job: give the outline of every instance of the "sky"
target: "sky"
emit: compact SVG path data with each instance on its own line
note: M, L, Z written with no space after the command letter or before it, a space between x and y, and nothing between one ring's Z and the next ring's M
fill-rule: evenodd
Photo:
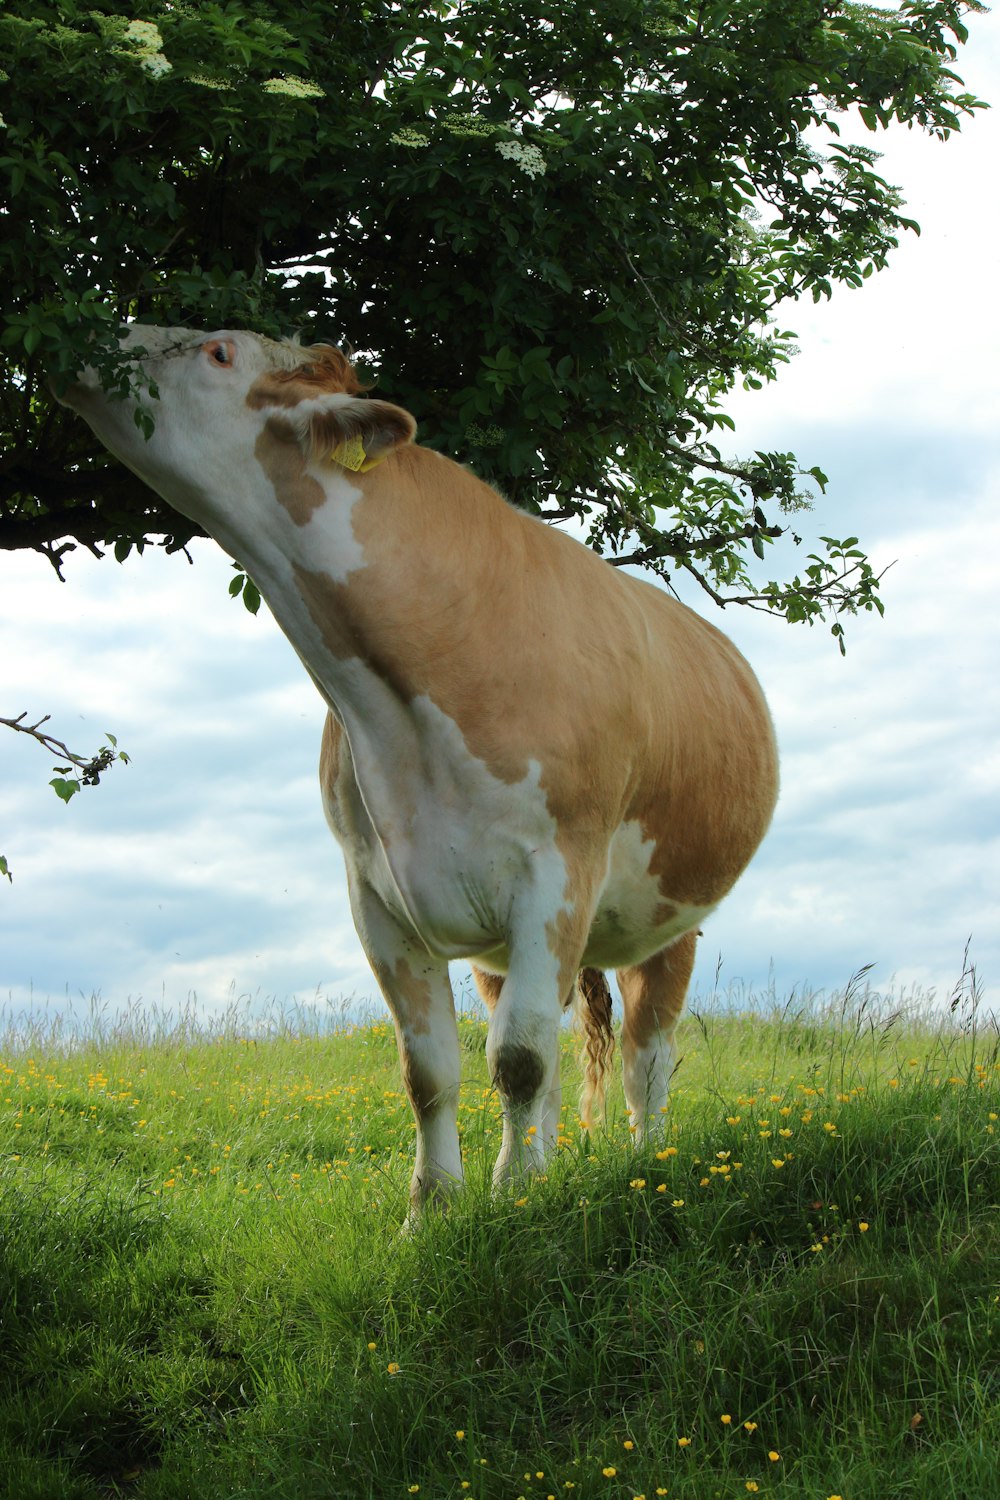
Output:
M984 1006L1000 1011L1000 303L998 288L1000 112L981 113L947 144L902 129L873 139L923 234L907 235L884 272L827 303L793 305L780 322L797 331L800 353L770 388L734 395L735 451L778 448L824 469L831 483L807 522L812 534L857 535L877 567L891 566L882 585L887 614L848 621L845 659L823 625L810 628L684 595L737 641L766 687L782 752L782 795L771 832L740 884L704 926L691 1004L838 995L862 966L879 995L946 1006L962 981L966 944ZM62 585L41 555L0 553L0 716L50 714L53 734L88 755L112 732L132 759L64 806L49 787L54 759L26 738L0 728L0 845L15 878L0 882L0 1016L156 1012L316 1008L325 1016L382 1004L350 920L342 858L322 819L315 771L324 706L265 609L255 619L227 595L232 566L213 543L193 543L194 566L154 549L122 565L73 553ZM957 66L969 89L1000 105L1000 21L970 16L972 38ZM455 971L460 1000L469 993L462 969Z

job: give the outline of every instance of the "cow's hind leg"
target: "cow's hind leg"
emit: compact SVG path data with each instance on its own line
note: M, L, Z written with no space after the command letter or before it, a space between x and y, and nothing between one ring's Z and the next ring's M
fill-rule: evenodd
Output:
M684 1002L694 962L697 933L689 932L642 964L617 971L624 1011L622 1042L624 1092L637 1143L661 1130L673 1062L673 1034Z
M460 1052L453 997L446 963L432 957L424 946L401 925L370 888L360 880L349 879L352 908L358 932L382 992L393 1015L403 1080L416 1122L416 1154L410 1192L410 1219L414 1219L428 1201L442 1201L463 1182L463 1169L457 1127L457 1114L460 1086Z

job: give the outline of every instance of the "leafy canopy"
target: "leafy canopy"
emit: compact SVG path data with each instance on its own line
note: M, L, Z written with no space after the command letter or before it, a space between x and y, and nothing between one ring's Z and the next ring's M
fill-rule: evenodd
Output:
M332 6L325 0L104 0L7 0L0 16L0 355L0 546L42 548L58 566L73 541L126 553L153 535L182 548L192 529L98 447L83 425L54 405L48 389L89 357L112 386L128 387L112 338L121 319L238 327L352 345L380 390L416 415L424 442L464 460L521 506L550 518L585 517L592 544L616 562L638 562L665 578L685 568L714 596L812 620L879 606L876 576L854 538L822 538L792 580L760 582L760 563L825 476L781 451L736 458L723 451L729 391L770 381L792 352L791 335L774 321L783 303L860 282L883 265L908 221L872 150L840 140L837 120L854 111L873 133L897 120L945 138L978 104L951 69L970 6L950 0L907 0L892 10L841 0L603 0L460 0L424 5L375 0Z

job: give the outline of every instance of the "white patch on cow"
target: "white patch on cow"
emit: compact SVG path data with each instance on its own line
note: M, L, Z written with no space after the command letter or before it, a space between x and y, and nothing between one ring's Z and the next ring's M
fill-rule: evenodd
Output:
M658 848L656 842L643 836L641 825L636 820L621 824L609 844L607 873L599 897L583 961L585 965L604 969L624 967L638 963L664 948L678 936L696 926L710 913L713 907L672 902L669 892L664 892L650 866Z
M357 705L357 719L344 715L357 781L407 916L430 949L446 958L489 956L491 969L507 972L507 945L515 926L523 941L538 948L537 980L557 989L558 963L546 945L545 926L566 904L567 868L555 842L558 829L540 785L541 767L532 761L524 778L513 784L500 779L470 751L457 724L424 694L407 704L387 703L385 685L359 661L338 663L338 697L350 678L349 699Z
M308 464L304 473L323 488L326 499L316 510L305 525L298 526L288 518L288 533L285 546L287 555L312 572L325 572L334 583L342 584L356 571L368 565L370 561L354 532L353 510L362 497L362 491L341 467Z
M631 1124L634 1128L634 1139L637 1146L655 1139L665 1131L665 1109L673 1066L673 1034L657 1029L645 1045L626 1050L623 1045L623 1086Z

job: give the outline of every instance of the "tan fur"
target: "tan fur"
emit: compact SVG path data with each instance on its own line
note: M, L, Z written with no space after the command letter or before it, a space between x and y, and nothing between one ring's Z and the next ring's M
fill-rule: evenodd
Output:
M258 437L254 450L255 456L274 486L275 494L298 526L307 525L315 512L325 501L325 492L316 479L307 472L307 457L289 432L284 436L275 432L275 423L268 423Z
M486 1005L489 1012L493 1010L499 998L503 982L502 976L485 971L472 964L473 978L480 996Z

